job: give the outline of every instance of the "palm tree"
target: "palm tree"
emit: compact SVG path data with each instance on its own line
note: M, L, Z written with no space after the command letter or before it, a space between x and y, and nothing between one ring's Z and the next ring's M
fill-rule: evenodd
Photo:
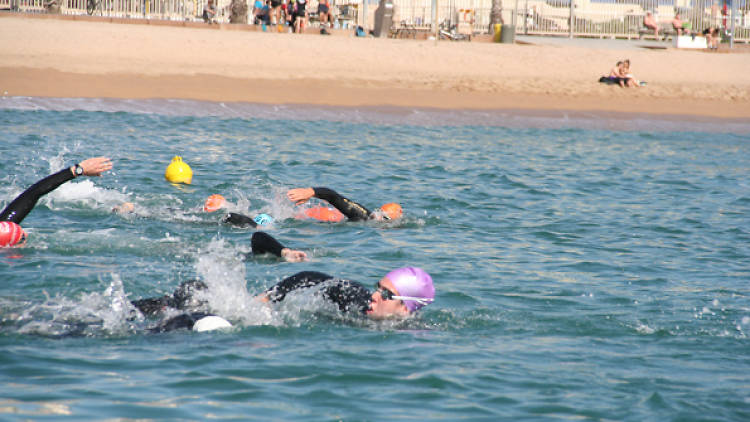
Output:
M231 11L229 19L230 23L235 23L248 24L248 6L246 0L232 0L230 9Z
M489 32L494 35L494 24L503 24L502 11L502 0L492 0L492 2L489 23Z

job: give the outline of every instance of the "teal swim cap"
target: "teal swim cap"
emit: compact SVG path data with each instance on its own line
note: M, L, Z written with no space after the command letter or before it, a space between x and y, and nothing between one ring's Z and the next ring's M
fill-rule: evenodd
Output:
M254 217L254 221L259 225L268 225L274 222L274 219L270 216L266 214L262 213Z

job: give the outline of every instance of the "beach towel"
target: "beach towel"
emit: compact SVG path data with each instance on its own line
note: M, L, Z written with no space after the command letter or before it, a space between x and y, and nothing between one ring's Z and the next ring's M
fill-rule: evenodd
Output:
M604 83L610 85L619 85L619 81L616 79L611 78L603 76L599 78L599 82L602 83Z

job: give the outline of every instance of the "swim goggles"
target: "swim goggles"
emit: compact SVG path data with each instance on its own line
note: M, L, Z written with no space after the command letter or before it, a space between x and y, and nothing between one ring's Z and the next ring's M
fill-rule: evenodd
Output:
M388 221L392 219L381 209L379 208L375 210L373 214L382 219Z
M381 286L379 281L375 285L376 290L381 293L381 297L385 300L407 300L414 301L423 306L429 304L435 300L431 298L426 298L395 295L393 292Z

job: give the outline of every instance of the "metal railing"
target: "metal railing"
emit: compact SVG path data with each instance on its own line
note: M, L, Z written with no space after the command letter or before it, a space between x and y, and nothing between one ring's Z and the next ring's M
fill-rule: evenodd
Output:
M719 28L724 36L729 36L728 31L734 26L734 41L750 42L750 0L738 0L735 16L725 0L503 0L503 23L513 25L517 33L533 35L561 35L573 37L599 37L636 38L649 35L642 23L646 12L650 10L667 30L676 11L680 12L683 19L691 23L693 30L700 31L709 27ZM117 18L146 19L157 19L177 21L200 21L203 8L207 0L99 0L93 15ZM492 0L437 0L437 23L469 24L475 34L490 33L489 19ZM433 29L433 0L394 0L394 25L403 21L422 30ZM59 2L61 14L83 15L87 13L87 0L0 0L0 9L31 13L47 13L50 2ZM332 0L332 4L342 20L353 21L370 27L378 4L376 0ZM218 22L228 22L230 0L218 0ZM308 10L317 10L317 0L309 0ZM368 1L367 16L363 15L363 1ZM252 13L253 0L248 0L248 13Z

